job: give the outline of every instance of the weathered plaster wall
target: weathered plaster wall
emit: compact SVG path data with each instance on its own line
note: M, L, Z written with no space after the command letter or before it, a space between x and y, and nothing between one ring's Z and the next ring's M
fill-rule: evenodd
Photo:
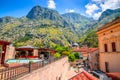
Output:
M100 60L100 69L104 71L106 71L107 67L106 69L107 65L105 68L105 62L109 63L108 64L109 73L110 72L116 72L120 71L120 62L119 64L120 58L120 17L117 21L116 19L117 22L112 25L110 24L113 22L109 23L108 22L109 27L104 26L103 29L97 32L98 36L99 44L100 57L99 62ZM116 50L114 53L112 50L112 42L115 42ZM105 50L104 44L107 44L107 48L108 50L106 53Z
M66 75L67 73L70 69L67 57L64 58L59 60L46 66L31 73L17 80L68 80Z
M5 57L5 60L11 59L15 58L15 47L11 46L7 46Z
M101 56L100 61L100 66L101 70L105 72L106 71L105 66L105 62L108 62L109 64L108 68L109 66L109 71L112 72L120 72L120 62L119 64L120 58L120 53L104 53L106 54L102 53L104 54L100 54L100 58Z

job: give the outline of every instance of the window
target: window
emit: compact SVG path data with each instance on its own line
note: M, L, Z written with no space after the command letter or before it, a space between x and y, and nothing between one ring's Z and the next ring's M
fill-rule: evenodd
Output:
M112 51L115 52L116 52L116 46L115 42L112 42Z
M107 62L105 62L105 66L106 72L109 72L109 63Z
M104 44L104 48L105 52L108 52L107 44Z

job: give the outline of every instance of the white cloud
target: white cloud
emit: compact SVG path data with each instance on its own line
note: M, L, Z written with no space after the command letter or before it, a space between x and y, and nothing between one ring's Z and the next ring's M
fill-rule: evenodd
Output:
M104 3L101 3L100 6L103 12L104 11L107 9L115 9L120 8L120 0L105 0Z
M69 13L75 12L75 10L73 9L66 9L65 11Z
M48 0L48 8L55 9L56 8L56 4L55 4L54 0Z
M92 0L91 4L90 3L85 6L86 9L86 13L89 14L89 16L93 17L94 19L98 19L100 15L101 16L102 12L104 12L105 10L107 10L107 9L113 9L114 10L114 9L120 8L120 0ZM94 2L94 4L92 4L92 2ZM100 6L98 7L98 6ZM97 10L99 10L97 11ZM99 12L98 12L99 11Z
M94 19L97 20L99 20L97 19L101 16L102 12L97 12L99 13L95 13L93 16Z
M84 7L86 8L86 13L91 16L92 16L92 13L93 15L95 11L99 9L99 7L95 4L88 4Z

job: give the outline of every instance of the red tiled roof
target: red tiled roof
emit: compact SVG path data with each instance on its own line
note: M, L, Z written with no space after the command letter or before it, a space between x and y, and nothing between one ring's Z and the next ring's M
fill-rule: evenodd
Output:
M88 54L97 50L99 49L97 48L89 48L85 46L78 49L77 47L74 51L73 49L73 52L80 52L84 55L82 56L88 56Z
M73 49L73 52L88 52L88 53L98 50L98 48L90 48L86 47L82 47L78 49L77 47L74 51Z
M87 57L88 55L88 53L82 53L83 57Z
M97 48L89 48L91 52L93 52L99 49Z
M82 71L81 73L74 76L70 79L68 80L99 80L87 72L86 71Z
M120 80L120 72L114 72L112 73L107 73L107 76L112 78L112 80Z
M88 47L81 47L81 48L73 50L73 52L88 52L89 54L90 50Z

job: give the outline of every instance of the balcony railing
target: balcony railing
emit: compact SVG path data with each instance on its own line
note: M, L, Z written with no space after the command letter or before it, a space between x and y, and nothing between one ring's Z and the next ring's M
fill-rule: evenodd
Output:
M43 67L58 60L65 57L66 56L61 56L63 57L50 59L45 62L45 60L41 61L42 62L31 63L31 62L28 64L21 65L19 66L11 67L3 69L0 70L0 80L16 80L16 79L21 77L24 76L24 75L29 73L33 71Z

